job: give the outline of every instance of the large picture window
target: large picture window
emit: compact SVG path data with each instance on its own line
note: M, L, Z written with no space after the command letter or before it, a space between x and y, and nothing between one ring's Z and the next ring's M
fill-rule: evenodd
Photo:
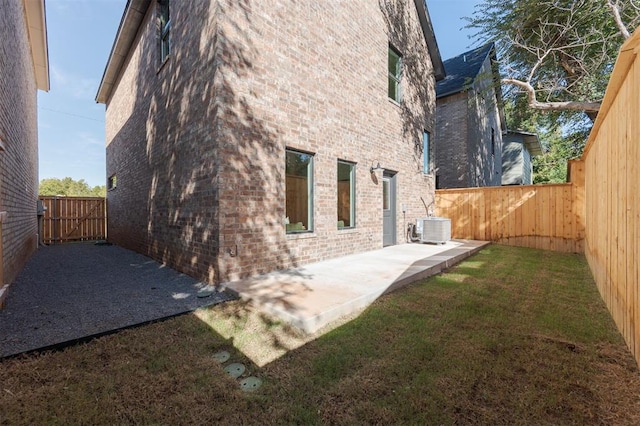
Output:
M293 233L313 231L313 155L286 149L286 233Z
M351 228L355 226L355 164L342 161L338 161L337 176L337 187L338 191L337 208L337 213L338 229L347 228Z
M402 57L398 52L391 47L389 47L388 52L388 97L397 102L401 102L402 94L401 86L402 68Z

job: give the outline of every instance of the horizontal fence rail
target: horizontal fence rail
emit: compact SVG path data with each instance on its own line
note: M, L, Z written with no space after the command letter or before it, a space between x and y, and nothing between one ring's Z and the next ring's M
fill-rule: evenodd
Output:
M92 241L106 239L106 198L94 197L71 197L49 196L39 196L45 210L41 220L41 238L43 243L48 244L83 241Z
M571 162L572 183L562 184L494 187L436 190L436 203L437 215L452 219L452 238L492 241L507 245L544 249L565 252L583 252L585 230L584 227L583 186L577 184L582 177L582 164L578 162Z

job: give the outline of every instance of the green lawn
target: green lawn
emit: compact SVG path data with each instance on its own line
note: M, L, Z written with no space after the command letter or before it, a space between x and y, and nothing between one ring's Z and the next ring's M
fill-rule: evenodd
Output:
M316 338L302 338L282 324L253 312L239 301L112 335L61 351L0 361L0 424L94 424L99 423L214 424L640 424L640 373L603 305L583 256L492 245L446 273L410 286L382 298L355 319ZM248 373L263 379L264 385L254 393L242 393L236 380L226 376L211 354L223 349L231 351L232 361L247 364Z

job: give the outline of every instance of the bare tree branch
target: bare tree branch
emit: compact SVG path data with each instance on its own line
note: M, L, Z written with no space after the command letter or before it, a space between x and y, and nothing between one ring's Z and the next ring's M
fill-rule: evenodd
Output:
M528 103L530 107L538 110L549 111L561 111L565 110L591 112L597 113L600 108L600 103L596 102L569 101L559 102L541 102L537 100L535 88L530 84L526 82L511 78L502 79L502 83L516 86L524 90L528 97Z
M611 0L607 0L607 4L609 8L611 8L615 21L623 37L627 39L631 36L627 28L623 22L621 17L619 8L618 7L617 2L615 3Z

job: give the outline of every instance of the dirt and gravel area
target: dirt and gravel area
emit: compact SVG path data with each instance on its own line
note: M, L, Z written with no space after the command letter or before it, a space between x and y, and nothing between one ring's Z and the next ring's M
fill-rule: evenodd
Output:
M44 347L59 346L116 330L191 311L197 308L216 304L233 298L224 292L218 292L195 279L164 266L149 258L114 245L97 245L90 242L41 247L30 260L15 282L11 285L4 309L0 310L0 357L5 357Z

